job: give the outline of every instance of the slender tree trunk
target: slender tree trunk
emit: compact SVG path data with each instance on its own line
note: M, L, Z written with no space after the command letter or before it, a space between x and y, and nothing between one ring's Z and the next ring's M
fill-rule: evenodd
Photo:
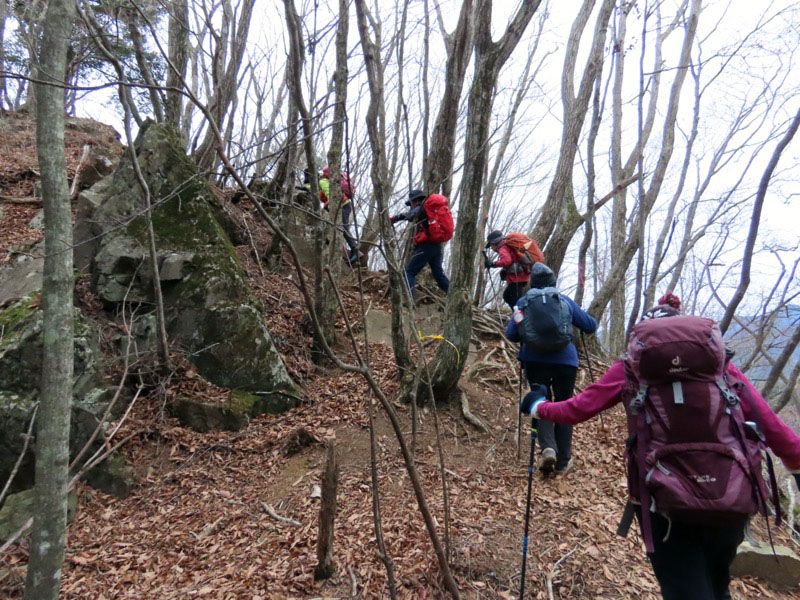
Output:
M337 505L337 494L339 470L334 441L328 443L325 467L322 480L317 550L317 564L314 574L315 580L326 579L332 576L337 568L333 560L334 528Z
M37 427L36 444L34 519L25 592L26 600L54 600L58 598L66 539L69 438L73 367L73 275L71 211L64 150L64 90L60 87L37 84L37 147L41 177L45 223L45 251L42 302L43 318L43 345L40 416ZM38 79L62 85L65 75L67 47L75 14L75 6L73 0L50 0L46 12L39 58Z
M763 204L771 177L780 159L783 152L795 135L800 125L800 110L798 110L786 133L776 147L762 176L753 207L749 232L744 251L741 273L739 283L720 323L720 328L723 334L727 331L735 313L746 292L750 282L750 271L755 244L758 232Z
M761 388L762 397L767 398L770 396L782 373L800 343L800 320L795 329L793 336L786 343L771 369L766 381Z
M575 205L572 181L573 168L579 140L597 71L602 70L603 54L608 22L616 0L603 0L598 12L589 56L576 94L574 88L575 69L580 41L595 4L595 0L584 0L572 26L568 40L562 77L562 101L564 112L564 122L559 156L552 182L538 219L530 234L542 248L549 264L555 272L559 271L571 239L582 221Z
M780 396L775 401L770 404L773 409L776 413L781 411L789 402L796 390L798 381L800 378L800 361L798 361L793 368L789 377L789 380Z
M453 246L453 256L451 266L452 279L447 298L444 321L444 335L448 342L439 346L431 366L431 386L436 400L447 400L458 381L466 361L472 329L472 315L471 294L475 280L475 256L479 253L478 226L482 183L488 160L488 141L494 92L500 70L507 60L540 4L539 0L523 3L518 9L502 38L497 42L492 42L491 35L492 0L479 0L476 5L475 70L469 96L465 153L465 167L462 182L462 195ZM425 385L420 385L417 390L421 398L425 396Z
M447 53L445 81L442 98L434 125L430 148L424 159L424 171L423 175L425 190L428 194L439 191L448 198L451 194L452 178L459 102L466 72L471 55L473 32L473 0L463 0L455 31L445 38Z
M584 222L585 232L578 252L578 280L575 298L575 302L580 306L582 304L585 291L586 265L586 257L592 241L594 232L593 224L595 211L595 204L594 200L596 187L595 174L595 146L602 116L600 98L600 91L602 80L602 69L599 69L596 76L592 104L592 116L589 134L587 141L587 210Z
M389 278L389 290L392 307L392 344L396 363L402 380L409 382L413 377L414 368L407 345L405 332L404 301L404 292L407 288L405 276L398 263L394 235L387 211L389 194L391 187L388 174L385 142L386 138L383 67L379 54L380 42L380 25L374 22L376 40L372 42L367 27L367 18L368 10L362 0L356 0L359 35L363 49L370 93L370 100L366 118L368 135L372 151L371 176L384 257L388 264Z
M170 65L175 68L168 68L166 82L167 88L176 88L166 92L165 115L166 123L177 131L181 131L181 120L183 96L179 91L186 79L186 72L189 53L188 0L173 0L169 6L168 29L168 52Z
M323 254L325 262L329 267L335 280L340 279L343 263L343 236L341 232L341 217L343 197L341 179L342 150L346 112L348 70L347 59L347 40L349 24L348 3L344 0L339 0L339 14L335 45L336 51L336 68L334 76L335 101L331 131L331 143L328 151L329 183L329 218L331 222L319 233L325 237ZM332 347L336 336L336 322L337 304L335 295L324 277L316 288L315 305L327 344ZM317 352L322 355L322 349L317 347Z

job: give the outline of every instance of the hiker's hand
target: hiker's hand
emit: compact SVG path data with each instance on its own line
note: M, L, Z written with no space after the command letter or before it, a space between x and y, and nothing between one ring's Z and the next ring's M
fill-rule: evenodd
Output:
M489 256L484 255L484 265L486 269L489 269L493 267L493 264L488 257Z
M546 387L540 384L533 384L531 392L528 392L520 403L519 409L522 414L531 416L534 418L538 418L538 407L541 403L546 401L548 391Z

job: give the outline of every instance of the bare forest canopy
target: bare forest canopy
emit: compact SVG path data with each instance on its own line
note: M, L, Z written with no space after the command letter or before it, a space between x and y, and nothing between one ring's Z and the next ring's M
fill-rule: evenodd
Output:
M798 111L797 29L799 3L783 1L757 8L748 2L621 2L585 0L571 10L543 1L517 12L506 2L349 2L344 63L337 62L335 38L341 20L337 2L103 0L85 2L84 17L75 21L68 51L66 105L69 114L102 117L121 131L125 119L134 133L147 117L174 126L202 170L220 185L268 181L272 195L290 192L310 165L317 171L330 160L329 149L338 125L345 124L340 162L354 180L356 230L372 267L386 266L385 252L369 252L381 238L380 217L402 204L410 187L444 192L478 241L491 229L531 233L560 277L560 285L601 320L599 341L611 353L621 352L629 325L667 289L680 294L689 311L722 319L725 327L752 332L798 304L797 175L798 144L790 142ZM3 2L0 107L17 111L31 105L31 75L47 1ZM478 264L477 246L471 243L469 267L452 243L446 255L447 272L466 272L471 301L482 306L498 303L499 280L491 286ZM748 364L774 364L777 354L762 340L748 346ZM789 340L799 323L783 320L776 339ZM346 95L336 89L338 73L346 78Z
M311 392L332 399L310 362L337 369L333 390L347 396L345 381L381 406L379 424L398 439L394 467L404 466L404 502L418 510L439 588L458 598L458 587L470 575L452 569L447 478L436 405L452 399L475 431L505 432L516 429L486 404L470 409L469 395L486 400L486 390L467 392L474 379L498 393L517 394L515 353L501 332L508 313L501 296L505 284L484 265L487 233L522 231L538 243L561 288L599 322L593 356L618 356L640 315L669 289L682 298L685 311L717 319L738 364L777 411L800 402L800 0L0 0L0 134L31 143L36 119L41 167L16 168L25 160L12 146L0 149L0 266L30 251L10 247L40 241L26 208L83 192L106 197L95 206L105 229L81 241L96 245L90 261L132 247L148 265L99 292L98 278L118 276L109 263L75 288L80 307L108 317L110 303L119 302L116 327L125 328L127 294L154 310L147 333L157 356L153 373L181 373L182 391L225 397L230 405L235 391L253 392L242 425L267 410L242 373L218 357L229 351L194 334L202 328L211 338L222 313L255 338L263 356L240 359L271 382L282 409L301 406ZM413 228L389 219L405 209L410 190L448 197L456 225L454 239L445 245L444 269L451 281L446 296L421 279L415 297L404 284ZM122 164L100 191L80 185L77 145L67 135L67 169L44 166L43 152L60 150L64 112L68 129L80 129L83 118L102 120L121 133L108 164ZM416 470L418 401L435 400L427 417L430 470ZM390 352L355 336L367 335L367 315L375 306L383 310ZM244 440L245 451L273 453L264 471L278 468L278 437L262 447L254 434L224 441L224 448ZM163 243L191 193L195 221L180 222L181 245ZM396 585L376 508L375 540L390 590ZM201 237L216 255L205 279L196 276L201 253L190 245ZM67 250L72 216L65 202L46 224L58 224ZM413 447L405 442L396 407L413 406ZM171 442L175 453L192 447L191 441L158 423L158 434ZM72 289L62 288L62 323L71 321ZM202 315L178 332L168 313ZM328 205L319 206L321 171L329 166ZM294 527L308 526L279 515L274 506L263 507L273 520ZM196 357L209 347L217 348L213 370ZM179 298L173 281L203 281ZM430 482L441 476L443 497L431 501ZM311 433L308 444L333 437L328 429ZM66 282L72 272L72 259L59 264ZM320 549L319 564L323 572L334 568ZM604 450L594 454L599 469L609 459ZM350 180L352 199L343 194L343 174ZM629 593L653 591L651 579ZM123 237L138 223L136 244ZM390 510L397 529L407 516ZM186 229L202 222L207 227L195 236ZM217 530L191 532L198 542ZM620 491L612 473L604 489ZM436 331L421 331L419 322L436 323ZM475 515L493 510L489 505L473 505ZM509 370L493 380L482 371ZM65 45L65 64L52 49ZM343 214L351 215L349 231L341 226ZM310 590L305 580L287 591Z

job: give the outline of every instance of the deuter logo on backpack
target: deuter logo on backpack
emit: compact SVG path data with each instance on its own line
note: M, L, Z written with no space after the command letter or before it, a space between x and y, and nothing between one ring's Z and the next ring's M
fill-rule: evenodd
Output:
M632 496L644 506L678 521L724 525L739 522L758 512L766 513L766 489L761 472L761 452L763 445L757 436L748 435L737 384L726 379L727 357L720 330L713 320L690 316L673 316L668 318L644 320L632 328L625 363L631 397L626 406L629 436L627 447L629 488ZM652 551L652 533L645 532L648 551Z
M679 355L674 357L671 362L673 366L669 368L669 372L675 374L685 372L689 369L686 367L681 367L681 359Z

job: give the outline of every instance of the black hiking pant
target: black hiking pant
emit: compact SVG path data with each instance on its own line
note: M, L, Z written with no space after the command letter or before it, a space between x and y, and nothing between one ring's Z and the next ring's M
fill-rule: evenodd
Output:
M409 288L412 295L414 291L416 278L419 272L427 265L429 265L433 276L439 288L447 293L449 286L449 280L443 270L443 243L424 242L415 246L405 269L405 273Z
M730 580L730 566L736 554L736 549L743 539L746 520L742 520L741 524L723 527L671 522L662 515L651 513L654 552L648 556L661 588L663 600L730 600L729 584ZM641 520L641 512L637 509L637 517Z
M503 299L513 312L517 301L525 294L528 283L525 281L521 282L508 282L503 295Z
M542 384L551 389L551 399L556 402L566 400L572 397L577 374L577 368L569 365L525 361L525 368L526 376L530 384ZM556 453L556 470L565 467L571 458L571 450L573 425L555 424L551 421L540 419L538 423L538 437L540 450L551 447Z

